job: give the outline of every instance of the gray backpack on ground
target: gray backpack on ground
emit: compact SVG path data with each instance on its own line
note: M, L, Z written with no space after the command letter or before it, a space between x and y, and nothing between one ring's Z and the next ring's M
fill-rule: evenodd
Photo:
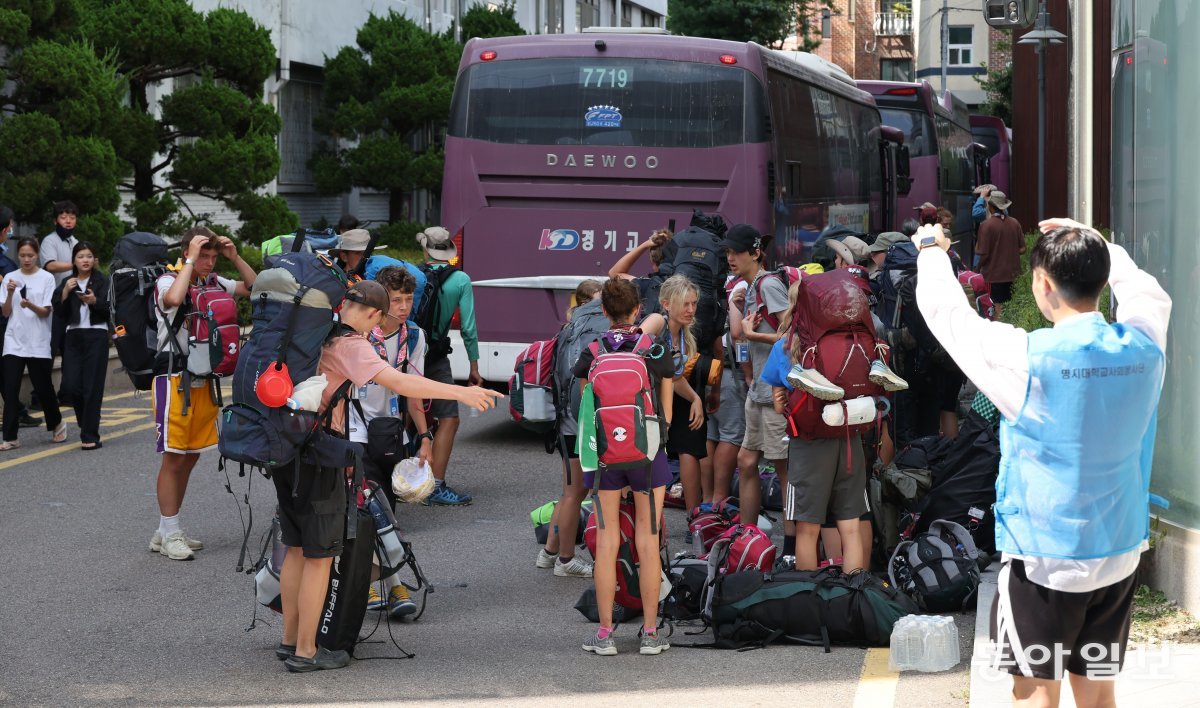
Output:
M968 609L975 604L980 574L978 562L979 553L969 532L959 524L945 520L938 520L931 523L928 531L898 545L889 562L888 571L892 584L910 596L927 612L959 611Z

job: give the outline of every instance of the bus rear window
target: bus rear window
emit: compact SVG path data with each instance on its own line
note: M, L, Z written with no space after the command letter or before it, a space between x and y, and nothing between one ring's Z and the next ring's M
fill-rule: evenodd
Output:
M905 136L905 144L909 147L910 157L917 157L937 155L936 137L934 133L932 122L928 115L918 110L907 110L891 108L879 108L883 124L902 130Z
M609 58L593 59L570 58L518 60L472 65L460 76L454 92L450 135L506 144L556 145L595 145L702 148L767 141L762 86L751 73L741 68L659 60Z
M1000 152L1001 146L1000 138L997 129L991 126L972 126L971 130L974 141L984 145L987 149L989 156L995 157Z

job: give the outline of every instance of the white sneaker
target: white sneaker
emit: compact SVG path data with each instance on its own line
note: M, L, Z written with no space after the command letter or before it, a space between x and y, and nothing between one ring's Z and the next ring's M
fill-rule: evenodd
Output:
M554 575L558 577L572 577L589 578L593 577L593 565L580 559L577 554L566 564L556 561L554 565Z
M162 544L162 540L160 532L156 530L149 544L149 550L152 552L159 552ZM204 544L199 540L187 537L185 532L184 538L185 542L192 551L203 550Z
M192 560L194 557L194 552L188 545L182 531L176 531L169 534L163 539L159 549L159 553L173 560Z
M536 567L542 569L546 569L554 567L557 559L557 555L546 552L543 546L540 550L536 562Z

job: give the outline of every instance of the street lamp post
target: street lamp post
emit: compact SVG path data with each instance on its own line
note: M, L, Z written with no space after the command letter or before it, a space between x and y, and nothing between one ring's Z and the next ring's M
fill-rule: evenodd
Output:
M1021 44L1037 45L1038 61L1038 140L1037 151L1038 155L1037 184L1037 218L1039 222L1045 218L1044 204L1045 196L1045 133L1046 129L1045 110L1046 99L1045 78L1045 52L1049 44L1062 44L1067 35L1059 32L1049 26L1049 14L1046 8L1046 0L1042 0L1034 31L1027 32L1017 43Z

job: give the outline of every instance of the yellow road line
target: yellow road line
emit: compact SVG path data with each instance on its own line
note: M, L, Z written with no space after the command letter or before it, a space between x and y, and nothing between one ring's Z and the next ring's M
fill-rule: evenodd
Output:
M20 457L6 460L0 463L0 470L6 469L67 452L74 451L81 449L75 444L69 443L62 443L46 449ZM156 423L151 422L122 430L105 434L104 439L106 441L133 433L153 429Z
M877 708L895 705L895 696L900 674L889 670L890 649L884 648L871 648L867 650L855 695L854 708Z

